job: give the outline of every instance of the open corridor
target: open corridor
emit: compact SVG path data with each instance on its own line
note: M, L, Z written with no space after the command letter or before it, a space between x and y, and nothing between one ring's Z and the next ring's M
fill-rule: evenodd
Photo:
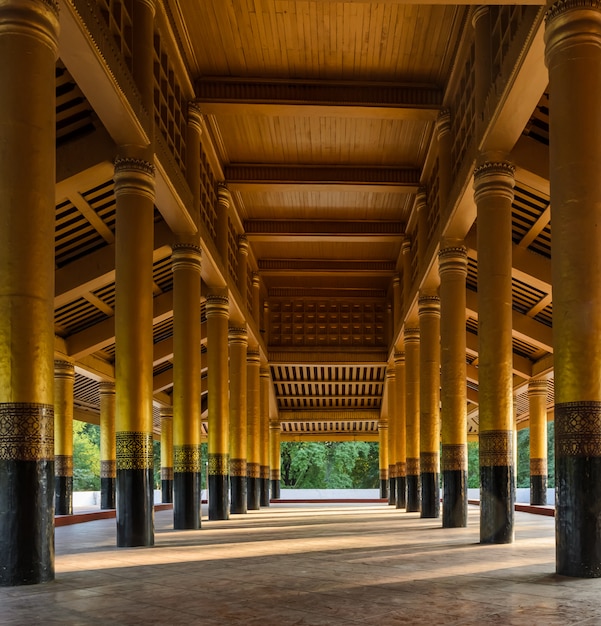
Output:
M155 516L155 546L151 548L115 548L115 520L103 520L56 528L56 581L48 584L0 589L0 624L141 624L239 624L250 625L425 624L601 624L601 579L573 579L555 575L554 518L516 512L516 542L508 545L479 545L478 507L470 507L468 528L442 531L440 520L420 519L418 513L406 513L384 504L278 504L224 521L208 521L204 510L202 531L172 531L172 511L159 511Z

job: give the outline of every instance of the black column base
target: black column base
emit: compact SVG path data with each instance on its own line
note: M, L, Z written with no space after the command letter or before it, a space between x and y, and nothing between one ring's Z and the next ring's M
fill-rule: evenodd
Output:
M396 478L389 478L388 493L388 504L391 505L395 506L396 504Z
M101 501L100 506L101 510L111 509L115 509L116 505L115 485L116 481L114 477L101 477L100 481L101 483Z
M260 506L263 507L269 507L270 503L269 480L268 478L261 478L260 481L261 485Z
M247 514L247 476L230 476L231 492L231 497L230 512L233 514Z
M480 475L481 494L480 501L480 542L497 544L512 543L514 539L514 517L515 495L513 466L509 465L501 466L480 466Z
M260 478L252 477L247 477L247 506L248 510L259 510L260 508L261 487L260 482Z
M380 499L388 499L388 479L380 479Z
M421 509L420 518L436 518L440 517L440 500L439 477L439 473L427 472L421 473Z
M281 495L280 488L280 480L278 479L272 479L271 482L271 497L274 499L280 499Z
M530 505L547 505L547 475L531 475L530 480Z
M467 492L467 472L463 470L443 470L443 505L442 509L443 515L443 528L458 528L467 526L468 501Z
M173 487L173 496L174 530L195 530L201 528L201 472L174 472Z
M599 532L599 521L601 517L601 457L594 456L570 457L556 455L556 572L561 575L585 578L601 578L601 536Z
M407 493L406 508L406 512L419 512L421 509L421 498L420 475L407 475L406 478Z
M0 460L0 551L0 586L13 586L44 583L54 580L54 493L55 469L53 461L34 461Z
M398 476L396 480L397 493L396 502L396 509L402 509L406 508L406 501L407 503L406 494L406 476Z
M154 530L153 469L117 469L116 494L117 547L150 546L154 545Z
M162 479L161 482L161 498L162 503L173 503L173 480L169 479Z
M73 481L73 476L55 476L55 515L72 515L73 511L72 501Z
M209 520L225 520L229 519L229 475L221 475L209 474Z

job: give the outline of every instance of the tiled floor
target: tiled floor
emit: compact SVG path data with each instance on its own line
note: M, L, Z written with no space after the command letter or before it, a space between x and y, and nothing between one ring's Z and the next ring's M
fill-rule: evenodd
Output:
M156 513L156 544L154 548L115 549L115 520L104 520L56 528L56 581L51 584L0 589L0 624L141 624L183 624L306 625L523 624L532 625L601 624L601 581L564 578L554 575L554 518L516 512L516 542L510 545L479 546L478 508L471 507L468 529L441 530L439 520L426 520L382 504L279 504L222 522L203 521L202 531L172 531L172 511Z

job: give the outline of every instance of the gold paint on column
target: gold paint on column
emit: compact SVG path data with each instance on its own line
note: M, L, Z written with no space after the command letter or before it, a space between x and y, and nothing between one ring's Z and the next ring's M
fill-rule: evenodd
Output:
M413 278L412 273L412 265L411 242L406 236L401 246L403 269L403 316L408 313L411 303L410 298L412 291Z
M547 476L547 388L548 384L546 379L531 379L528 385L529 413L530 435L530 475Z
M229 360L230 374L230 445L229 449L230 457L230 472L232 476L246 477L247 464L247 351L248 341L246 328L230 327L228 336L230 356Z
M265 367L260 367L260 431L261 453L261 478L269 479L270 475L270 432L269 409L269 395L270 375L269 368Z
M440 294L441 321L440 325L441 343L441 422L442 444L442 470L467 470L467 451L461 452L456 447L467 448L467 420L466 409L467 405L466 354L466 333L465 318L466 298L467 250L459 241L442 240L439 255Z
M426 191L421 187L416 194L416 202L415 207L417 214L417 240L418 248L417 252L418 258L418 264L420 268L423 268L428 259L427 258L427 250L429 243L428 206L426 200Z
M229 474L229 404L228 373L228 333L229 301L226 295L208 294L206 304L207 326L208 398L208 434L209 474L225 476Z
M216 244L222 260L223 265L226 269L228 267L229 241L229 209L231 205L231 195L225 183L218 184L218 198L216 236Z
M394 365L389 365L386 372L387 397L388 411L388 470L389 478L396 478L396 465L397 461L396 454L396 450L398 434L398 427L396 411L396 371Z
M154 465L152 437L152 433L148 432L139 432L117 431L116 436L116 461L118 470L142 470L153 469Z
M193 197L192 204L189 208L190 214L197 228L198 228L201 222L201 147L202 125L202 114L198 106L194 102L189 102L187 111L186 144L186 178Z
M161 434L161 480L173 480L174 453L173 444L173 410L169 408L163 408L160 412Z
M173 447L173 473L197 473L201 471L201 451L200 444L196 444L186 445L184 444Z
M261 453L260 430L260 357L258 349L252 349L247 351L247 371L248 407L247 411L248 427L247 437L248 445L247 452L248 468L248 476L252 478L260 478L260 472Z
M405 356L406 363L405 370L405 381L406 393L405 397L406 417L406 437L407 475L419 475L420 441L420 333L419 328L406 328L404 332Z
M154 103L154 49L153 45L154 33L155 0L133 0L131 7L132 11L133 32L132 49L132 74L138 90L141 96L143 106L148 116L151 129L153 125ZM152 130L149 139L152 144Z
M421 472L438 473L438 460L440 441L440 301L437 295L421 293L418 302L419 311L420 355L419 393L420 401L420 456L422 464L427 463L428 469L422 467Z
M173 246L172 259L173 281L173 347L174 351L173 374L173 449L180 455L185 454L189 472L201 472L200 453L189 454L189 447L200 449L201 437L201 327L200 323L201 309L201 248L193 243L178 243ZM198 457L198 467L190 467L190 461Z
M102 381L99 386L100 400L100 450L101 478L116 478L116 435L115 412L115 386L114 382L106 381Z
M393 321L392 325L393 335L397 326L402 318L402 303L401 280L399 275L395 275L393 279Z
M452 150L453 138L451 134L451 117L448 109L443 109L440 112L436 121L436 131L438 143L438 173L439 195L439 205L441 214L447 215L449 209L448 205L452 181Z
M260 288L261 280L259 274L253 271L252 278L252 312L253 318L258 327L260 328L260 312L261 308L260 303Z
M378 423L379 441L379 462L380 480L388 480L389 462L388 463L389 449L389 436L388 421L384 419L380 419Z
M472 22L475 32L475 86L474 90L476 113L476 120L481 123L486 99L488 95L492 80L492 72L491 21L490 10L488 6L483 5L475 8L472 18Z
M395 369L396 373L395 380L395 400L396 408L395 417L397 425L396 430L396 440L395 451L397 470L397 477L406 477L406 414L405 397L406 393L405 376L405 352L395 352L394 357Z
M56 461L55 476L73 476L73 467L72 463L73 451L73 413L74 365L70 362L57 359L54 363L54 437Z
M244 312L246 311L248 304L248 268L249 242L245 234L238 237L238 256L237 285L242 301L242 307Z
M269 454L270 462L269 460L271 480L280 480L280 469L281 457L280 453L281 433L281 427L278 420L271 420L269 424L269 440L270 450Z

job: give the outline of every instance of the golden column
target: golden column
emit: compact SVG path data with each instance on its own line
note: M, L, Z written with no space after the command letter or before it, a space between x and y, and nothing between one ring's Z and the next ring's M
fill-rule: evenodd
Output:
M115 496L116 472L116 434L115 411L115 383L108 381L102 381L99 386L100 404L100 469L101 491L101 509L115 509L116 505Z
M388 420L381 418L378 423L379 443L379 462L380 484L380 499L388 499L388 471L389 439Z
M271 497L274 499L279 499L281 494L280 489L280 470L281 456L280 452L281 434L281 425L277 419L272 419L269 424L270 467L271 487Z
M177 243L173 245L172 259L173 281L173 343L174 351L173 374L173 483L174 529L198 529L201 525L201 381L201 248L193 243Z
M396 495L397 491L396 480L396 449L398 434L397 430L396 409L396 374L394 364L388 366L386 373L388 420L389 429L388 432L388 501L389 505L396 505Z
M173 451L173 408L162 408L160 411L161 435L160 445L161 447L161 481L162 503L173 503L173 476L174 474L173 461L174 456Z
M248 266L249 244L248 238L244 235L240 235L238 238L238 262L237 283L238 289L242 299L242 310L244 315L246 316L248 305Z
M402 302L401 279L399 275L395 275L393 279L393 317L392 326L393 336L397 326L399 322L402 318L403 311L402 310Z
M70 361L56 360L54 364L54 420L55 476L55 511L57 515L71 515L73 511L72 504L73 478L73 412L74 366Z
M528 385L530 440L530 504L535 505L547 505L547 392L547 379L531 379Z
M260 314L261 310L260 295L260 290L261 280L259 274L253 271L252 278L252 315L255 322L257 326L257 328L261 329L261 323Z
M442 240L439 255L441 326L441 419L442 442L443 528L462 527L467 526L468 497L467 486L467 414L466 345L466 321L465 316L466 302L467 251L460 241Z
M555 396L556 554L557 573L570 576L601 577L601 535L599 531L599 503L601 499L601 292L601 233L599 229L601 210L601 178L597 169L601 156L598 105L601 95L601 7L598 2L584 3L568 0L551 4L546 13L545 55L550 77L550 161L551 215L554 226L552 249L553 317Z
M405 362L405 398L406 420L406 483L407 491L406 512L419 512L421 508L420 453L420 328L410 327L404 330Z
M515 486L513 463L512 318L512 249L511 208L513 197L514 167L501 159L496 161L484 160L478 165L474 173L475 200L477 207L478 287L479 387L479 444L481 496L480 537L481 543L508 543L513 541Z
M0 4L0 80L3 89L0 99L0 211L2 227L0 233L0 481L2 487L2 512L0 516L0 586L40 583L54 580L54 483L55 479L53 418L54 410L53 384L54 346L53 313L54 291L55 79L58 31L58 5L50 0L6 0Z
M218 201L217 212L216 235L216 246L221 257L226 275L228 273L229 261L228 257L229 253L229 210L231 203L231 195L225 183L218 184Z
M420 292L418 303L419 313L420 343L420 383L419 387L420 403L420 466L421 488L421 518L436 518L440 516L439 468L440 464L440 342L440 298L432 292Z
M230 327L228 336L230 355L230 465L231 499L231 512L238 514L247 513L247 353L248 341L246 328L240 327Z
M247 419L248 426L247 437L248 444L247 451L248 462L247 467L247 501L249 510L258 510L260 506L260 463L261 459L260 430L260 357L258 349L255 348L247 351L247 366L248 370L247 379L248 400Z
M396 352L394 356L395 370L396 374L395 379L395 390L396 410L395 412L397 439L396 446L397 471L396 480L397 491L396 500L396 508L406 508L406 425L405 386L405 352Z
M270 452L269 441L270 432L269 415L269 391L270 375L268 367L260 367L260 436L261 458L260 472L261 484L261 490L260 505L266 507L270 505L270 491L269 487L270 473L269 456Z
M228 333L229 301L227 295L209 294L206 301L207 333L208 402L208 466L209 520L222 520L229 519L229 415L228 362Z

